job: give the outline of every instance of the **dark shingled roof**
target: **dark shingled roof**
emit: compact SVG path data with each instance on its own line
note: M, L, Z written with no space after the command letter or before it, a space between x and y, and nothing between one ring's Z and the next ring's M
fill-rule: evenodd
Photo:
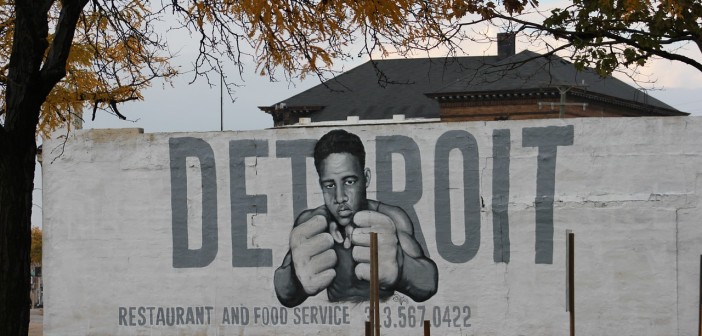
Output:
M576 71L574 65L554 55L548 59L530 51L523 51L515 55L501 59L496 56L476 56L437 58L392 59L367 62L334 78L283 101L288 111L301 111L315 122L322 121L345 120L347 116L358 116L361 120L378 119L391 119L394 114L403 114L408 118L439 118L439 103L430 97L453 93L469 93L553 89L559 85L570 85L575 90L610 96L619 101L624 100L647 104L657 108L678 112L674 108L613 77L601 78L592 70ZM274 110L273 106L260 108L269 113Z
M612 97L619 101L627 101L650 105L657 108L677 111L676 109L613 77L602 78L592 69L577 71L573 64L557 56L545 57L539 54L526 50L512 56L501 60L492 65L487 65L481 68L474 76L462 78L436 91L427 94L431 96L439 96L452 93L507 92L553 88L560 86L568 87L575 91L593 93L599 95Z
M439 103L424 94L436 91L464 77L466 72L473 73L487 62L493 62L497 60L496 56L482 57L395 59L369 61L334 78L283 101L290 110L298 106L324 106L324 110L310 114L313 121L345 120L347 116L358 116L362 119L389 119L394 114L404 114L408 118L439 118Z

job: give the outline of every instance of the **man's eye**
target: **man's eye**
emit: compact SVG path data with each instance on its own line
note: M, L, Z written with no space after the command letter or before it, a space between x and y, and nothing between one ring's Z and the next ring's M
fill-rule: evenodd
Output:
M330 189L332 188L336 185L332 184L327 184L323 186L325 187L323 188Z
M345 181L345 185L351 186L349 185L353 185L357 182L354 180L347 180Z

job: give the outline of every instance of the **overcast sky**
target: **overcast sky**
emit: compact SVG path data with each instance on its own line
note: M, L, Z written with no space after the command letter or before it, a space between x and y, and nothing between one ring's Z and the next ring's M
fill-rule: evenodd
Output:
M287 82L283 80L272 83L268 78L255 75L253 66L249 66L240 87L235 88L234 101L225 93L222 105L219 84L211 87L203 80L188 85L190 77L185 76L176 80L173 87L159 82L144 92L144 101L129 102L120 106L120 112L126 116L129 120L120 120L114 116L101 111L97 113L95 121L90 120L90 115L85 116L84 128L143 128L145 132L199 131L220 131L220 111L223 111L223 130L250 130L267 128L273 125L271 116L258 109L258 106L269 106L286 99L320 83L316 77L311 76L302 81ZM654 84L641 84L649 88L648 93L671 106L694 115L702 115L702 73L690 66L681 63L664 60L656 60L642 70L649 75ZM363 59L353 63L340 64L344 69L348 70L368 60ZM632 83L631 79L618 75L620 79ZM517 52L526 48L526 46L518 46Z
M120 120L112 115L98 111L95 121L90 120L90 115L85 116L84 128L143 128L145 132L199 131L220 131L220 111L223 111L223 130L251 130L272 127L272 117L257 108L260 106L270 106L320 83L316 77L309 77L302 82L298 81L290 83L284 81L270 82L267 78L256 76L251 68L241 86L236 89L234 103L225 93L222 105L219 86L210 87L204 80L189 85L184 78L176 80L173 87L159 83L144 92L144 101L131 102L121 105L120 112L126 116L129 120ZM702 74L690 66L679 63L660 60L645 69L655 80L654 89L648 91L650 95L682 111L702 116ZM361 63L345 64L347 70Z
M190 85L191 76L185 75L175 80L174 87L158 82L144 92L144 101L130 102L120 106L120 112L126 116L129 120L120 120L112 115L98 111L95 121L90 120L90 115L85 116L84 128L143 128L146 133L167 132L220 131L220 105L223 109L223 130L252 130L273 127L271 116L259 110L257 106L270 106L320 83L316 77L310 76L304 81L285 82L287 81L271 82L268 78L256 75L255 64L245 64L243 81L236 79L236 83L241 84L234 93L234 102L225 94L222 105L218 80L212 88L202 79ZM643 71L654 84L647 84L649 94L682 111L702 116L702 73L690 66L681 63L664 60L658 60L650 63ZM41 227L41 173L37 170L36 191L34 197L33 225ZM349 62L335 64L336 69L346 71L367 61L366 57ZM472 55L496 55L496 45L479 47ZM539 52L538 47L526 44L518 38L517 52L527 49ZM689 47L685 53L700 60L699 51ZM187 64L190 60L186 51L179 62ZM238 73L227 74L231 79L238 78ZM626 81L631 82L628 78L617 76Z

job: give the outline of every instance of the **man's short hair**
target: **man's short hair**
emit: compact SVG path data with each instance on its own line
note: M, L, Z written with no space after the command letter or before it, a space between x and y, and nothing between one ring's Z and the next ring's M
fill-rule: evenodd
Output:
M358 159L362 169L365 167L365 151L363 143L358 136L341 129L337 129L329 132L321 137L315 145L314 154L314 162L317 172L320 173L321 162L331 154L336 153L348 153L354 156Z

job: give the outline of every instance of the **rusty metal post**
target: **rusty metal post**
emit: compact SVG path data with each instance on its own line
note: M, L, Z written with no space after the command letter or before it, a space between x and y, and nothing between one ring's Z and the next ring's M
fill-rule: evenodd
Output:
M568 256L569 260L568 265L569 265L568 270L569 304L570 330L570 336L575 336L575 329L574 325L575 321L574 302L574 263L574 233L568 233Z
M372 324L373 330L373 336L380 336L379 306L379 286L378 263L378 242L377 233L371 231L371 283L370 281L371 303L372 307L371 311L373 314Z
M430 321L428 320L424 320L423 322L424 332L424 336L430 336Z

